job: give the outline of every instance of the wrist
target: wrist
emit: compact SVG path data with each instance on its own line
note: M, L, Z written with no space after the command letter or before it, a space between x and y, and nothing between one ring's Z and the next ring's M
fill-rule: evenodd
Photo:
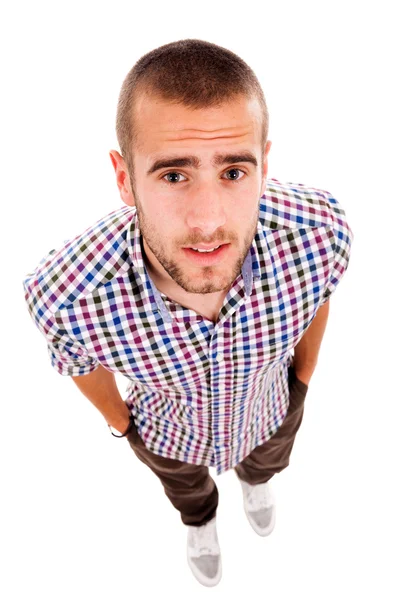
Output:
M297 369L294 365L295 376L296 374L297 379L304 383L308 386L310 382L313 372L308 370L302 369Z
M308 365L300 365L294 361L293 364L294 371L296 375L297 378L308 386L312 377L313 373L315 369L315 365L312 366Z
M130 425L131 421L130 416L131 418L131 413L127 414L129 415L126 415L122 418L115 419L115 418L107 422L108 425L111 431L112 431L118 435L124 434Z
M130 414L128 426L123 430L125 431L118 431L117 429L117 433L114 432L111 425L109 424L108 424L111 434L115 437L119 437L119 438L127 436L127 435L132 429L134 425L133 415L131 414Z

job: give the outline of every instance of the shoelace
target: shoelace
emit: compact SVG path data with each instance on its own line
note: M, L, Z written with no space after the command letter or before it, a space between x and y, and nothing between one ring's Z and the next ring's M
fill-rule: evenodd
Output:
M269 508L272 504L268 490L264 487L259 489L258 486L247 487L247 499L248 503L254 510L258 510L262 508Z
M199 546L199 550L201 553L204 549L207 554L211 554L215 553L216 547L216 542L213 529L209 522L205 526L199 527L194 530L193 531L196 546Z

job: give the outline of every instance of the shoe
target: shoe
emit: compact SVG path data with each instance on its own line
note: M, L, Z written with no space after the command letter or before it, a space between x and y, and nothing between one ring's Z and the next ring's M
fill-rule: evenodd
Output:
M188 526L187 551L187 555L188 563L196 579L203 585L209 587L217 585L221 579L222 573L222 568L220 550L216 527L216 516L211 520L201 526Z
M247 517L252 527L257 534L261 536L268 536L274 528L275 524L276 509L274 496L272 492L270 482L252 485L240 479L235 470L235 472L242 486L244 509Z

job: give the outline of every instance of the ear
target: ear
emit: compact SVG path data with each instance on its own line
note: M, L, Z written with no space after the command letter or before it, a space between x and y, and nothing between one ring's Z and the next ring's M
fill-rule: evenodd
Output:
M123 158L118 151L112 150L109 153L111 160L113 166L115 171L117 184L120 194L121 198L126 205L130 206L135 206L135 200L133 192L127 167L125 162Z
M269 153L272 143L272 141L268 140L266 144L264 153L263 157L262 172L262 179L261 192L261 196L264 192L266 187L266 183L268 174L268 157Z

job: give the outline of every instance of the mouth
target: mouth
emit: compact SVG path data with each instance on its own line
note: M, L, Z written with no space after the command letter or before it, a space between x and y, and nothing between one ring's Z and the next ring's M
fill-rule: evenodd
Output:
M229 248L230 244L222 244L216 247L208 249L201 248L197 250L192 248L184 248L182 249L187 257L196 264L205 266L212 265L216 263L224 258Z

